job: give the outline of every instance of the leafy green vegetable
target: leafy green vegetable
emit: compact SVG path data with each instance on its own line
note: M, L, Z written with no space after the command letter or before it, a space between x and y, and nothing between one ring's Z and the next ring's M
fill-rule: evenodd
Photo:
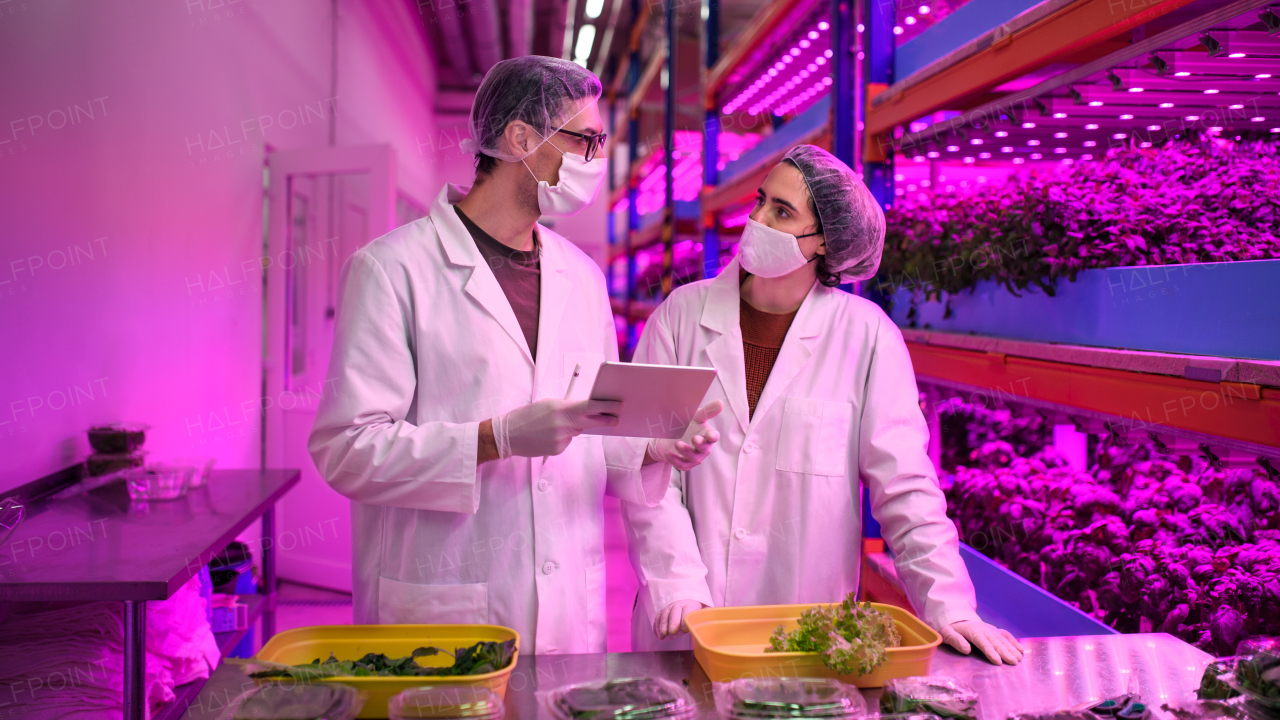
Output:
M333 654L326 660L317 659L308 664L291 666L257 663L264 668L249 674L254 679L272 678L291 678L297 680L312 680L330 677L415 676L462 676L483 674L497 671L510 665L516 655L515 640L509 640L502 643L483 641L469 647L456 649L452 666L424 667L415 662L418 657L429 657L448 652L436 647L419 647L406 657L390 659L384 654L369 653L357 660L337 660Z
M850 593L840 605L818 606L804 611L798 621L799 627L788 634L782 625L776 629L770 640L771 647L765 652L814 652L820 654L825 666L841 674L852 675L867 675L887 660L886 648L900 646L901 638L890 615L872 608L869 603L857 603L855 593Z
M1236 661L1235 657L1216 660L1208 665L1203 673L1200 686L1197 691L1197 697L1202 700L1217 699L1227 699L1241 694L1222 680L1223 676L1228 676L1234 672Z

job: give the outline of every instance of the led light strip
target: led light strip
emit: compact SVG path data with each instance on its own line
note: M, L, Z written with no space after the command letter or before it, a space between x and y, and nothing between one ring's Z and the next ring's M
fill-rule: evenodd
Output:
M816 24L816 29L810 31L790 49L782 54L774 64L759 77L756 81L746 88L736 97L722 108L722 114L732 114L772 82L802 51L811 47L830 27L829 22L822 21ZM832 55L829 49L824 57L819 65L825 64L827 58ZM751 113L753 115L759 114L766 107Z

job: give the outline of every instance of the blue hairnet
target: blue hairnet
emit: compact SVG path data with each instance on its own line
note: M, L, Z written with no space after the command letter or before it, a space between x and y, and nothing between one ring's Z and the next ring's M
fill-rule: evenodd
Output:
M812 145L798 145L787 152L783 159L794 164L803 176L817 212L827 250L824 260L827 271L840 276L844 283L873 278L880 263L886 231L886 223L883 211L861 179L844 163L823 149Z
M463 148L469 152L486 155L510 162L518 162L529 154L513 150L507 146L505 134L508 124L517 119L529 125L545 141L601 95L602 87L596 75L575 63L557 58L531 55L504 60L494 65L487 73L476 93L469 120L471 139Z

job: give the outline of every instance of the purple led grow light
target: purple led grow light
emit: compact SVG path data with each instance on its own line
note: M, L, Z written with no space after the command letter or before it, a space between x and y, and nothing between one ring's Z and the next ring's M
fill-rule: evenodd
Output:
M801 36L793 46L782 53L772 65L762 72L760 76L720 109L723 114L732 114L754 99L767 88L773 86L772 92L755 100L748 108L748 113L754 116L767 111L782 101L791 109L812 98L828 86L829 82L821 87L811 86L806 82L809 78L818 74L832 54L830 50L819 52L818 42L830 27L829 22L821 21ZM785 76L789 65L801 67L790 78L779 84L774 83ZM801 90L797 90L802 84L808 86Z

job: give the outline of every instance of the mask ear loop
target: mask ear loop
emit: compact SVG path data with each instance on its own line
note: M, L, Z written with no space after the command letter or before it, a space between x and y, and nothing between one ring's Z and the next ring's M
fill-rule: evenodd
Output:
M823 235L823 232L813 232L815 233L804 234L806 235L794 236L798 239L812 236ZM815 253L814 257L808 260L805 264L815 262L821 255L821 254Z

